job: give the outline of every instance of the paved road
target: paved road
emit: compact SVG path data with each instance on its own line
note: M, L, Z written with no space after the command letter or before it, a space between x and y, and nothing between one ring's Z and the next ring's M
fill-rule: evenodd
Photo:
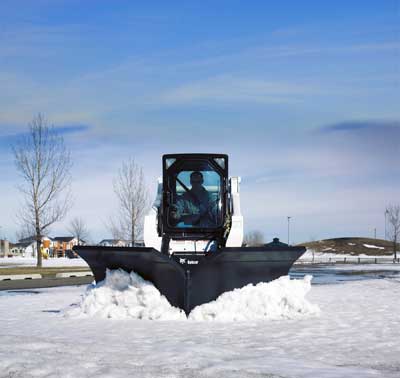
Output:
M0 291L5 290L27 289L42 288L54 287L63 286L67 286L82 285L91 283L95 279L91 276L85 276L83 277L55 278L29 279L14 280L4 281L0 281Z

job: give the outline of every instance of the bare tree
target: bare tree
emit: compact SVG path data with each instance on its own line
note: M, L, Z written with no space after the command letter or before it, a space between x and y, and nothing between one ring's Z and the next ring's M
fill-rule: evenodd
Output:
M113 239L116 240L125 240L125 236L121 228L120 223L121 222L117 222L114 217L111 217L105 224L111 234Z
M143 170L132 158L123 163L113 183L115 193L118 200L118 215L117 220L112 219L109 224L109 229L115 239L128 240L132 246L138 240L141 235L143 228L143 222L145 213L149 206L149 197L147 188L145 183Z
M399 239L400 235L400 205L391 205L387 207L388 220L389 226L389 237L390 239L393 243L393 248L394 258L396 261L397 257L397 243Z
M86 224L83 219L79 217L74 217L70 222L68 227L68 231L71 232L72 235L77 238L77 242L79 246L80 245L82 241L87 241L88 236L89 238L89 233Z
M249 246L259 246L263 244L264 239L263 235L260 231L256 230L255 231L251 231L245 234L244 241L245 244Z
M64 217L71 203L71 198L69 188L69 174L71 166L70 152L66 149L62 136L58 135L53 126L49 126L46 120L42 114L38 114L29 125L29 131L16 142L13 147L16 168L23 180L23 184L19 188L24 197L24 202L18 217L21 224L26 229L33 230L37 245L37 267L42 267L42 256L40 252L41 240L44 233L51 225Z

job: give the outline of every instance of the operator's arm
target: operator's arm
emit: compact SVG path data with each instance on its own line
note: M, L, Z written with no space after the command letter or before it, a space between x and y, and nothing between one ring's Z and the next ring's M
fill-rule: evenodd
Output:
M218 214L218 205L219 201L218 198L213 198L211 194L209 194L208 197L208 215L209 221L213 224L211 225L215 225L217 224Z
M175 224L179 222L181 220L182 216L185 212L185 201L186 200L179 198L175 204L170 206L170 216L172 220Z

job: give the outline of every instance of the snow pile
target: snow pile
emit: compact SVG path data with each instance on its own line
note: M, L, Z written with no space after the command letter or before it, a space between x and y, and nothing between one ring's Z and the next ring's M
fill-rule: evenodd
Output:
M145 280L134 272L128 273L122 270L107 270L106 279L95 286L90 286L84 296L80 304L64 313L68 317L93 317L102 318L125 319L170 320L185 320L186 317L183 311L171 306L166 298L155 288L153 284Z
M310 303L305 299L305 295L310 291L312 276L307 275L302 279L291 280L288 276L284 276L269 283L260 283L256 285L248 285L240 289L236 289L230 292L223 293L217 300L211 302L197 307L190 312L189 319L199 321L236 321L259 320L297 319L305 317L318 315L321 312L318 306Z
M372 249L385 249L384 247L374 246L376 245L363 244L364 247Z
M197 307L189 314L189 320L200 321L231 321L293 319L319 314L319 307L306 301L305 296L311 288L311 275L299 280L290 280L289 276L284 276L272 282L246 286L223 294L214 301ZM88 317L122 319L173 320L185 320L186 316L183 311L170 305L168 301L151 282L146 281L134 272L128 273L122 270L108 270L104 281L95 286L90 286L84 296L81 302L65 312L66 317Z

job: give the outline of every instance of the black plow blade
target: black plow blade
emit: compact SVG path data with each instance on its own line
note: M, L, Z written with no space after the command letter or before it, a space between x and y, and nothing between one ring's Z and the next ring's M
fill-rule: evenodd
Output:
M250 284L257 284L261 282L268 282L287 274L292 265L305 251L304 247L273 246L256 247L224 248L217 252L204 253L188 252L176 252L171 257L161 253L152 248L133 247L76 246L73 250L88 263L94 275L96 282L102 281L105 277L107 269L122 269L128 272L133 271L154 284L157 289L167 298L171 305L181 308L188 314L194 307L214 300L223 293Z

